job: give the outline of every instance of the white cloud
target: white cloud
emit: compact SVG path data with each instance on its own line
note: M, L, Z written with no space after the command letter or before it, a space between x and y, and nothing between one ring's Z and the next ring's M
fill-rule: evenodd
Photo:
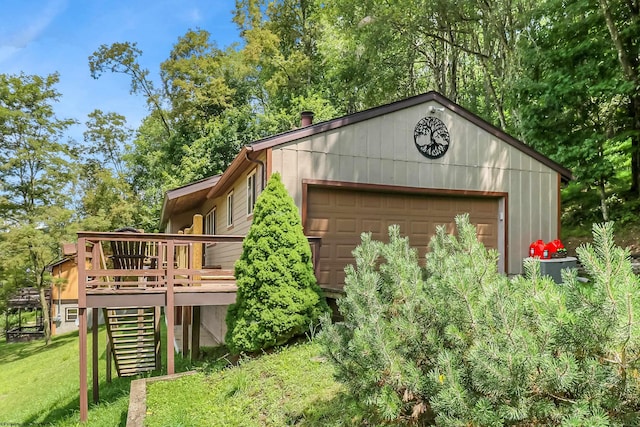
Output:
M202 15L199 9L198 8L194 8L189 11L188 15L188 19L193 22L196 23L202 21Z
M53 21L67 6L67 0L51 0L46 3L44 8L41 8L38 13L26 13L22 16L29 16L28 21L17 19L13 21L13 29L7 34L3 34L0 38L0 62L7 60L20 50L25 48L39 37L49 26Z

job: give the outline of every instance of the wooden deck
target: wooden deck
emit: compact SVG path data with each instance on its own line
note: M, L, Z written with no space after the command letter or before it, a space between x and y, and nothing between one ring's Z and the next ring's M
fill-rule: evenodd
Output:
M188 234L171 234L120 232L78 232L78 303L80 366L80 420L87 421L88 411L87 342L88 310L94 310L92 329L93 339L92 355L93 401L99 401L98 382L97 313L99 309L113 307L163 307L167 325L167 343L173 343L175 339L176 307L193 307L191 322L195 332L200 322L200 306L230 305L235 301L237 288L233 271L203 266L205 247L212 245L237 245L239 256L244 236ZM316 276L321 238L309 237ZM167 374L174 374L174 352L172 344L166 350ZM127 263L126 256L135 258L135 262ZM189 330L183 318L183 330ZM124 255L119 248L129 248ZM130 268L133 264L143 268ZM137 254L131 248L139 248ZM199 344L194 342L192 349Z

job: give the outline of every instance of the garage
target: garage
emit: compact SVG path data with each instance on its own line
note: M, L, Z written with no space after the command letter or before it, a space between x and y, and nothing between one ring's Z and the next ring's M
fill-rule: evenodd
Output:
M420 258L424 258L428 244L438 225L446 225L448 231L454 231L454 217L460 213L469 213L471 222L476 225L480 241L488 247L498 249L504 259L504 242L500 243L500 236L505 234L500 229L500 208L502 199L499 194L487 195L450 194L446 192L404 188L394 189L387 187L361 185L356 188L340 185L308 185L306 197L305 234L323 237L320 255L320 270L318 276L319 284L324 288L342 288L344 284L344 267L353 263L352 250L359 244L361 232L371 232L374 239L387 241L388 226L398 223L402 234L409 237L412 246L418 249Z

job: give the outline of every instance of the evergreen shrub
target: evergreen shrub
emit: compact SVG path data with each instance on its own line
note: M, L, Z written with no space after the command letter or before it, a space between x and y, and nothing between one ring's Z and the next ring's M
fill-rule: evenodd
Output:
M431 242L425 269L420 268L416 253L394 225L389 230L389 243L373 241L369 235L363 234L361 245L354 250L356 265L347 267L345 296L337 303L345 321L334 324L324 317L321 339L325 353L335 366L337 379L345 383L351 393L372 408L375 415L388 421L409 421L418 425L467 426L554 426L619 426L640 424L637 412L640 408L640 341L638 277L633 274L628 252L613 245L613 224L593 226L594 244L581 247L577 252L590 278L588 283L580 282L575 271L563 272L564 284L558 285L540 274L539 261L526 260L525 275L509 279L497 271L498 253L487 249L477 240L475 228L464 215L456 218L457 236L448 235L441 226Z
M318 323L320 315L329 309L316 280L313 269L311 249L307 239L304 235L297 207L282 183L278 173L274 173L256 202L251 228L244 240L241 257L235 264L235 275L238 288L236 302L229 307L226 320L228 330L225 339L230 349L235 352L252 352L285 343L293 337L304 333L313 323Z

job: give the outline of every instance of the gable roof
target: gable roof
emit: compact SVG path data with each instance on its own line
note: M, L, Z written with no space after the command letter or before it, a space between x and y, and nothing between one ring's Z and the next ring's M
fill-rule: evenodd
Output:
M545 156L534 149L464 108L435 91L418 95L388 104L312 125L286 132L254 142L246 147L253 151L259 151L292 142L296 140L343 127L428 102L433 101L438 103L482 129L521 151L559 173L564 181L568 181L572 179L571 171Z
M206 196L209 190L217 184L222 175L216 175L167 191L164 198L161 213L160 223L162 227L171 216L172 214L182 212L197 207L202 201L206 200Z
M437 92L432 91L395 102L323 122L281 133L256 141L245 146L236 157L223 174L204 179L167 192L163 204L160 223L162 228L172 214L194 208L207 199L215 196L225 191L234 180L251 162L249 153L258 152L289 143L318 134L378 117L428 102L434 101L477 126L557 172L565 183L573 178L571 171L545 156L527 145Z

